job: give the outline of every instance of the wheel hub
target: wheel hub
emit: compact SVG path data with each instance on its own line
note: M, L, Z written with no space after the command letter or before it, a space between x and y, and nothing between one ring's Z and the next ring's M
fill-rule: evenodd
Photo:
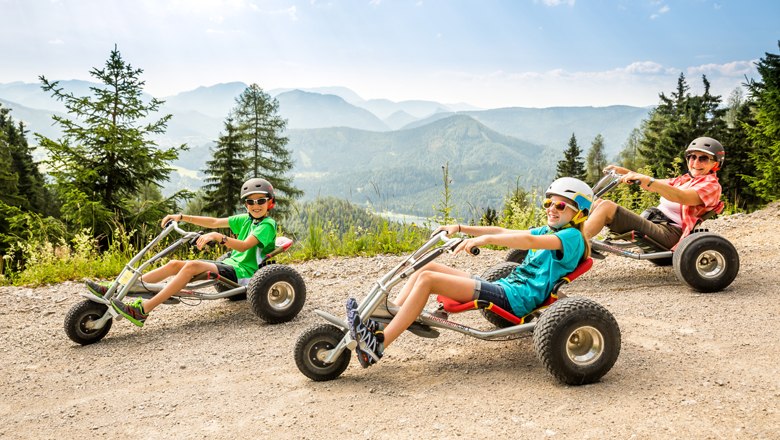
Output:
M284 281L273 283L269 291L268 301L270 306L275 309L280 310L288 308L295 301L295 290L291 283Z
M698 274L705 278L716 278L722 274L725 269L725 257L719 252L712 250L699 254L697 261L696 268Z
M571 333L567 341L566 348L566 354L571 361L578 365L586 365L594 362L601 357L605 349L604 337L599 330L591 326L585 326L576 329Z

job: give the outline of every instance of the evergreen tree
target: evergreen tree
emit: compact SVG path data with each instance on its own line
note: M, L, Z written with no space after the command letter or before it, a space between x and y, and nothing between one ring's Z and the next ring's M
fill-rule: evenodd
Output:
M745 123L744 127L750 140L754 147L750 154L756 169L756 174L754 178L750 178L750 184L764 200L769 201L777 200L780 196L780 54L765 53L765 57L756 62L757 69L761 77L761 81L750 80L747 86L751 96L755 103L755 124Z
M592 186L602 177L602 173L607 164L604 148L604 140L602 135L598 134L595 138L588 152L586 159L586 183Z
M4 149L0 173L6 176L0 178L8 183L12 173L15 177L15 190L7 189L11 192L6 192L4 188L0 189L3 193L2 197L9 198L18 198L18 202L13 205L19 207L26 211L43 212L47 208L46 201L47 197L44 185L44 179L32 157L32 149L27 142L25 126L21 121L16 125L9 114L10 109L0 107L0 135ZM2 172L2 167L8 170Z
M619 159L618 161L621 166L631 170L637 170L646 165L639 151L642 140L642 135L646 121L643 121L640 127L632 130L621 151L619 154Z
M42 89L64 104L72 119L54 115L53 120L63 129L63 138L56 141L37 134L41 146L48 150L50 157L47 162L65 200L64 210L70 221L84 227L98 227L106 232L108 219L117 213L126 215L123 200L133 196L146 184L160 186L172 169L169 165L186 146L160 149L149 136L163 133L172 115L167 115L155 121L150 119L163 102L153 98L148 101L142 96L144 81L139 80L143 69L135 69L123 60L116 46L112 51L103 69L93 68L89 73L103 85L91 88L91 96L78 97L64 91L56 81L51 82L41 75Z
M719 181L722 186L722 191L726 200L737 208L744 209L754 209L761 203L761 199L750 185L748 178L756 176L756 169L751 157L754 152L754 146L748 137L745 127L755 125L755 120L753 114L753 104L745 98L741 88L737 88L732 93L729 99L725 117L727 128L726 132L720 140L726 151L726 160L723 169L718 172Z
M661 102L651 113L643 128L639 151L645 162L651 166L652 174L662 178L673 177L674 169L683 159L685 149L690 141L699 136L722 137L725 131L724 109L719 109L720 97L711 95L709 81L703 75L704 94L700 96L692 96L689 92L689 87L683 74L679 75L676 89L668 98L663 92L659 95Z
M568 144L568 148L564 152L564 160L558 161L556 179L563 177L572 177L583 180L586 180L586 172L584 162L581 156L581 150L579 147L574 133L573 133Z
M292 178L288 174L293 165L291 153L286 147L289 139L282 135L287 122L278 114L278 101L272 98L256 84L251 84L236 100L236 106L234 111L238 125L238 130L250 153L251 167L250 175L245 177L260 177L269 181L274 186L277 205L276 211L280 217L284 216L288 210L288 206L292 200L301 196L303 192L292 185Z
M204 179L207 184L203 187L205 194L205 202L203 209L213 215L219 217L225 217L235 214L240 201L240 189L246 176L250 174L250 168L249 161L246 156L247 149L242 142L232 116L230 114L224 124L224 133L220 136L216 146L212 151L212 160L207 161L204 172L208 176Z

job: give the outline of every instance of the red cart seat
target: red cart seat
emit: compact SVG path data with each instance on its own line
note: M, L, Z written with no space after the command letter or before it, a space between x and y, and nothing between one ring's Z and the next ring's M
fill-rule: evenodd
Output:
M504 309L488 301L481 300L477 300L461 303L445 296L439 295L437 297L438 302L442 304L444 310L450 313L458 313L470 310L481 309L487 309L504 319L516 325L522 324L559 299L558 291L560 287L571 282L589 270L593 264L592 258L588 258L579 264L573 271L556 282L552 290L545 300L532 312L522 317L518 317L511 312Z

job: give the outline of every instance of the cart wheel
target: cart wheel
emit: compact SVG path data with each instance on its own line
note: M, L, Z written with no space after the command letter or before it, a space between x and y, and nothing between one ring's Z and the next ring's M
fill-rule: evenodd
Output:
M528 250L522 249L511 249L507 254L505 258L505 262L512 262L520 264L525 260Z
M229 301L240 301L248 299L246 293L241 293L226 298ZM218 283L214 285L217 292L221 293L230 290L231 288ZM231 252L227 252L219 257L216 261L221 262L223 261L231 255Z
M247 289L248 298L252 310L257 316L271 324L286 322L292 320L300 311L304 304L306 296L306 287L303 278L293 269L287 265L273 264L261 268L252 276Z
M104 316L108 310L106 305L98 303L89 300L85 300L74 305L69 311L65 318L64 324L64 328L67 335L72 341L82 345L88 345L100 341L110 330L114 319L107 320L102 328L89 328L89 325Z
M560 299L542 314L534 330L534 345L538 356L549 372L561 382L571 385L580 385L596 382L610 370L618 358L621 345L621 335L619 327L613 316L606 308L591 300L579 297Z
M304 375L315 381L326 381L336 379L347 367L351 358L351 351L346 348L334 363L327 363L323 361L326 352L336 347L345 335L345 331L331 324L321 324L309 329L298 338L295 347L295 361L298 368Z
M678 279L696 291L706 293L720 291L729 286L736 277L739 270L739 256L734 246L725 238L717 234L709 232L690 234L682 240L673 255L675 272Z
M504 278L510 274L520 263L510 262L506 261L498 264L486 270L480 277L488 281L495 281L499 279ZM483 308L480 312L487 321L499 328L505 328L515 325L494 313ZM524 249L520 251L526 252Z

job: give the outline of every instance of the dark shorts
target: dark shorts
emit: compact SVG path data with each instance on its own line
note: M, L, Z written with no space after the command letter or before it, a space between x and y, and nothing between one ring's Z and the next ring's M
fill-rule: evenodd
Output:
M476 283L473 296L473 300L481 300L491 302L495 305L511 313L513 313L511 306L501 285L487 281L477 276L474 276Z
M657 224L650 221L621 206L618 206L613 221L608 226L611 231L617 233L622 233L634 230L641 232L663 246L670 249L678 243L682 234L681 228L671 224L662 223Z
M235 268L229 265L219 262L211 260L201 260L207 262L214 264L217 267L219 276L230 280L234 282L238 282L236 273Z

